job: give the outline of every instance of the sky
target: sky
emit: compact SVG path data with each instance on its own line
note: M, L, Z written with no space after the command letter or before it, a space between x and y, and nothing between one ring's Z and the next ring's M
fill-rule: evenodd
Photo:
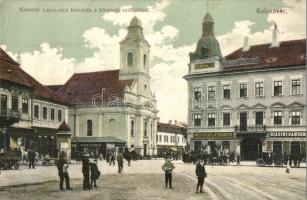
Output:
M151 46L150 61L151 88L157 99L160 121L176 120L186 122L187 118L187 83L182 77L188 73L189 53L195 50L197 42L201 35L201 22L208 10L215 21L215 34L219 42L223 57L235 50L242 47L244 38L248 36L250 45L265 43L270 43L272 39L272 31L274 22L276 22L279 30L278 41L306 38L306 0L165 0L158 1L146 0L69 0L65 1L55 0L0 0L0 47L15 59L20 52L21 62L21 67L40 82L47 85L54 84L64 84L73 73L119 69L119 43L125 36L127 32L126 28L133 16L137 16L142 22L145 37ZM104 12L108 9L118 9L122 10L128 8L143 9L147 12ZM256 9L277 9L284 9L285 13L259 13ZM92 12L71 12L70 8L77 9L90 9ZM49 9L68 9L70 12L47 12ZM39 9L39 12L25 11L30 9Z

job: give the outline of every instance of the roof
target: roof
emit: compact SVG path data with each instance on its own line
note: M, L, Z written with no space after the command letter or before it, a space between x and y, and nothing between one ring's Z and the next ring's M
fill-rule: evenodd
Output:
M129 25L130 27L134 26L138 26L142 27L142 26L141 22L135 15L132 20L131 20Z
M157 129L158 132L172 133L177 134L185 134L186 132L186 128L184 127L173 124L165 123L158 122Z
M58 130L61 132L69 132L71 129L70 128L64 120L59 127Z
M203 19L203 23L210 22L214 22L212 17L209 12L207 12Z
M18 84L30 87L32 88L34 96L41 99L49 101L53 101L53 102L62 104L67 105L68 103L63 99L59 96L46 87L44 86L27 73L22 69L20 68L18 63L17 63L10 57L0 48L0 80L8 81L9 82Z
M77 137L72 139L72 142L77 143L126 143L126 141L113 137L107 136L109 137Z
M259 62L254 62L254 64L237 65L226 67L224 67L223 72L229 72L251 70L270 69L288 67L293 67L303 65L305 65L306 61L306 39L302 39L298 40L285 41L281 42L278 47L271 47L271 43L251 46L248 51L242 51L242 48L239 49L231 53L225 57L227 61L232 60L236 60L242 58L258 58Z
M50 89L54 92L55 92L64 85L45 85L46 87Z
M97 97L97 102L101 103L101 99L103 98L103 102L108 102L118 97L121 98L123 97L125 86L131 86L134 80L119 80L119 70L111 70L109 71L103 71L84 73L77 73L72 76L56 93L67 101L71 104L91 104L94 98Z

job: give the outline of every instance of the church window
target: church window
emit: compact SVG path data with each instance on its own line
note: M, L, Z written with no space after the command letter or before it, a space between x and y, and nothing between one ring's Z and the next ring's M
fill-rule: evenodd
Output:
M129 51L127 58L128 62L128 66L132 66L133 64L133 54L130 52Z
M145 68L146 66L146 64L147 60L145 59L147 59L146 54L144 54L143 59L143 64Z

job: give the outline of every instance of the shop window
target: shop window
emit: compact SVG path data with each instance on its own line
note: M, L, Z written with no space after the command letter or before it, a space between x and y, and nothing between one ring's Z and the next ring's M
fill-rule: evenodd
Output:
M92 120L87 120L87 136L92 136L93 127Z
M256 126L262 126L263 124L263 112L256 112L255 116L256 114L256 123L255 121Z
M275 111L274 114L274 125L282 125L282 112L280 111Z
M224 85L223 88L223 93L224 99L230 99L230 85Z
M273 141L273 152L276 153L282 153L282 142L280 141Z
M247 97L247 83L244 83L240 84L240 98L244 98Z
M223 113L223 126L230 126L230 113Z
M266 142L267 146L267 151L271 152L273 148L272 143L272 141L268 141Z
M28 99L24 98L22 100L22 113L28 113L28 109L29 105L28 103Z
M274 81L274 96L281 96L282 94L282 81Z
M194 151L197 152L201 151L201 141L194 141Z

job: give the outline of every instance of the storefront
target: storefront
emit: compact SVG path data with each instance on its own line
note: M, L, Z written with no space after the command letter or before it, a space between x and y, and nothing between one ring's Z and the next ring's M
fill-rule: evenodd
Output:
M116 152L116 148L120 147L124 148L126 144L126 142L117 138L113 137L80 137L76 138L72 138L72 159L80 160L83 152L88 151L94 158L94 156L98 156L102 154L104 158L108 152Z
M267 132L266 141L265 140L267 152L268 151L285 154L286 153L290 155L305 155L306 153L306 132L302 131L273 131L271 132Z
M205 151L210 154L214 151L216 151L216 153L220 154L224 152L229 153L233 151L235 151L237 141L236 140L236 134L233 132L198 132L193 134L192 142L194 146L193 150L197 152L201 151Z

